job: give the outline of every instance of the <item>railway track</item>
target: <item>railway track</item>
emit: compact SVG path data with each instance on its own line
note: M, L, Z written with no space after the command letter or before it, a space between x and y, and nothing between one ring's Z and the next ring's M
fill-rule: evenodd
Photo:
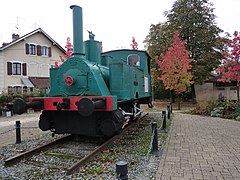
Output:
M23 159L29 158L30 157L34 155L35 154L48 149L62 142L64 142L72 138L72 135L67 135L69 136L65 136L56 140L52 142L48 143L45 144L35 148L31 150L26 151L9 158L5 160L4 161L4 166L7 167L8 167L14 164L19 162Z
M17 155L4 160L4 167L8 167L21 161L22 160L26 164L48 168L58 169L66 172L67 175L73 174L79 167L86 163L98 154L109 146L116 140L122 136L138 122L137 120L136 122L132 123L125 128L120 134L116 135L109 139L102 142L98 139L92 138L85 138L80 137L77 139L72 135L65 136L54 141L38 147L34 149L21 153ZM62 158L62 163L57 165L54 164L54 158L51 157ZM44 159L48 159L52 158L53 163L51 164L45 162ZM72 151L66 154L64 149L68 149ZM144 114L139 120L147 115L149 114Z

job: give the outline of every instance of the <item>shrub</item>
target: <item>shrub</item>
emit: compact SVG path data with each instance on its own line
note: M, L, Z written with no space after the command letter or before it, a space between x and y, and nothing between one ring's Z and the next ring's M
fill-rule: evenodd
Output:
M240 120L240 103L239 101L235 101L225 100L226 101L222 101L217 104L216 108L211 112L211 116L221 117L229 119L233 119ZM220 110L222 111L219 111Z
M196 114L203 115L209 115L213 117L220 117L230 119L234 119L238 121L240 121L240 101L236 101L226 100L224 101L218 101L220 102L212 101L199 101L196 106L194 110L190 113Z
M224 107L224 112L223 117L225 118L232 119L236 119L240 114L240 102L238 101L239 102L230 101L226 101Z
M213 117L222 117L224 112L224 107L215 107L213 110L213 112L212 110L210 115Z
M9 95L3 94L1 94L0 97L0 111L2 114L2 111L7 110L7 104L11 102L13 99L13 97Z
M25 96L24 96L12 94L11 95L9 94L1 94L0 97L0 112L4 111L5 110L12 110L12 108L13 102L15 98L21 98L25 100L29 97Z
M211 114L211 110L212 112L215 106L216 108L217 103L216 101L210 100L206 101L202 100L202 101L197 102L195 109L192 112L192 113L202 115L209 115Z
M29 97L42 97L44 96L44 92L43 90L35 93L29 93L31 94L25 93L21 95L15 94L3 94L5 93L0 94L0 116L2 113L2 111L7 110L12 110L13 108L13 103L16 97L17 98L21 98L26 102L27 102Z

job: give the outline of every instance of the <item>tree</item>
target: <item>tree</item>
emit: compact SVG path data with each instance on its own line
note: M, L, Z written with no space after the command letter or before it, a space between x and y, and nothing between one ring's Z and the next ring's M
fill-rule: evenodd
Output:
M189 53L185 48L186 41L181 41L181 40L178 35L178 33L175 33L173 37L174 37L174 42L171 44L166 53L161 55L162 57L162 61L159 60L158 57L154 57L158 65L162 75L158 79L162 81L166 89L174 90L179 94L185 91L186 91L187 87L192 83L192 76L190 71L192 66L189 64L193 61L189 57ZM179 110L180 108L180 101L179 99L178 108Z
M223 52L224 59L221 66L218 69L218 70L222 75L220 79L217 81L227 82L231 83L232 82L236 82L237 90L237 98L239 102L239 95L240 77L240 35L236 30L233 35L234 36L232 40L229 40L228 47L229 51L225 52Z
M144 41L145 45L145 48L147 48L149 54L153 57L157 54L164 54L166 51L168 47L173 40L173 34L169 31L167 23L159 23L155 25L153 23L150 27L150 31ZM159 98L166 98L170 95L171 102L175 102L174 96L174 92L172 91L165 90L162 82L156 79L160 76L161 76L161 72L156 70L159 68L155 61L151 61L151 74L153 82L153 89L154 95ZM162 60L160 55L158 60ZM166 94L170 93L169 94L169 95Z
M147 36L146 40L147 44L150 55L154 56L155 54L150 54L156 52L157 52L160 47L160 51L164 51L164 47L173 39L167 37L177 31L179 33L179 37L186 42L186 48L190 53L189 55L192 60L192 71L193 79L194 83L198 84L202 84L209 76L212 70L216 69L219 65L222 58L221 51L224 45L224 39L219 36L222 31L216 24L215 20L215 16L213 13L214 9L212 8L213 4L209 3L208 4L208 0L176 0L173 5L170 11L164 12L167 18L167 22L159 24L155 26L151 26L149 37ZM195 102L195 91L194 84L192 84L191 87L193 96ZM156 41L152 40L155 37L157 37ZM164 45L158 45L162 43Z
M72 45L69 37L68 36L65 48L67 49L65 56L67 58L71 58L73 55L73 45Z
M172 29L179 32L181 39L186 41L186 49L191 52L189 57L193 59L192 64L192 71L194 78L194 83L200 84L209 77L211 71L219 65L222 57L220 52L215 49L221 49L219 42L220 37L219 33L223 31L217 27L215 20L215 16L213 13L213 4L209 3L208 4L208 0L179 0L174 3L171 11L167 12L167 18L170 25Z
M169 29L169 25L165 22L166 23L159 23L155 25L153 24L151 24L149 33L146 37L144 41L145 45L145 47L148 51L151 56L153 57L157 54L161 54L165 53L171 42L173 42L173 32Z
M66 52L65 55L66 58L71 58L73 55L73 46L70 41L70 38L68 37L67 36L67 40L65 48L68 50ZM57 68L61 67L60 66L57 61L55 63L55 67ZM59 56L62 62L65 62L65 60L60 54Z
M135 37L132 37L132 44L129 45L131 45L133 50L137 50L138 48L138 44L135 39Z

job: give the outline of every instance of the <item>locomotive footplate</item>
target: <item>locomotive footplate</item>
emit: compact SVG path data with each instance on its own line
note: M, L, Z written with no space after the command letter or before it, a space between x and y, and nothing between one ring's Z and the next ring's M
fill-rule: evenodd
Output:
M43 110L52 111L79 111L80 114L84 116L89 116L94 111L113 111L117 109L117 105L116 104L117 100L116 96L84 96L82 97L54 97L34 98L29 98L29 102L37 101L41 101L43 105Z

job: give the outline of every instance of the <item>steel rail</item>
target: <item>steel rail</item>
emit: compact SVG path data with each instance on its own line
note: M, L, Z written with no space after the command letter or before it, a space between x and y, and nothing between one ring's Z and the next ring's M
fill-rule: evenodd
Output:
M70 167L66 169L67 175L73 174L80 166L89 161L96 155L101 151L105 149L112 143L117 139L122 136L134 125L141 119L148 115L148 113L145 114L138 119L139 120L135 122L130 124L131 125L126 126L126 127L121 133L114 136L101 145L95 149L89 154L82 158L78 161L75 163Z
M9 158L5 160L4 161L4 166L7 167L8 167L22 160L23 159L27 158L39 152L47 149L60 143L61 142L67 141L68 140L74 136L72 135L69 135L62 137L54 141L43 145L35 148L31 150L24 152Z
M141 119L147 115L149 114L147 113L142 116L136 121L126 126L127 127L123 129L121 133L114 136L98 147L96 148L90 153L86 156L82 158L71 166L72 167L66 168L66 170L67 174L71 174L77 170L81 165L87 162L101 151L105 149L112 143L117 139L124 135L127 131ZM4 160L4 166L7 167L11 166L11 165L15 164L23 159L26 159L42 151L44 151L56 145L66 141L72 138L74 136L72 135L69 135L62 137L54 141L35 148L31 150L21 153L9 158Z

